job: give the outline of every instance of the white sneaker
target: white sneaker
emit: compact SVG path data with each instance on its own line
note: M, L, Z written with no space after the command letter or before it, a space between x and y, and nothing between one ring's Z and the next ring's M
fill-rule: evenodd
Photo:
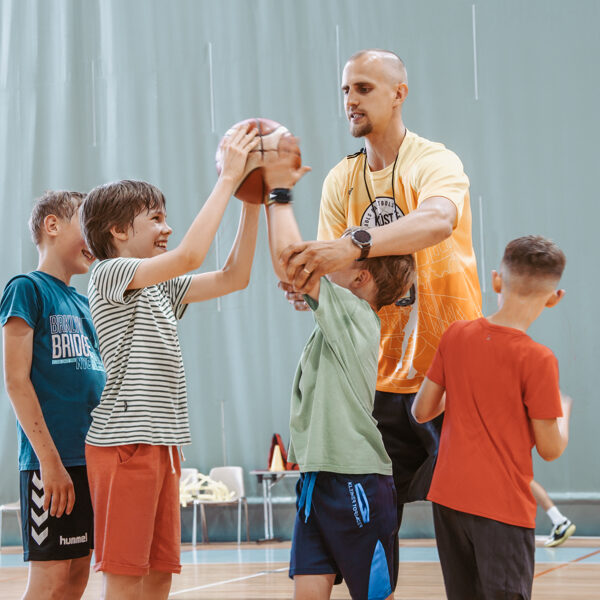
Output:
M576 530L576 526L567 518L565 521L553 527L550 535L545 542L545 547L555 547L560 545L566 541Z

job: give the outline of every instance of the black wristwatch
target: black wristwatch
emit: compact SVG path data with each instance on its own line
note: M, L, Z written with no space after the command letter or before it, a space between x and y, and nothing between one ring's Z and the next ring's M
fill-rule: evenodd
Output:
M350 239L361 251L360 257L356 261L362 261L367 258L371 248L372 242L372 237L368 230L360 228L357 228L350 233Z
M284 204L289 204L292 200L292 196L291 189L285 188L273 188L269 194L269 204L273 203Z

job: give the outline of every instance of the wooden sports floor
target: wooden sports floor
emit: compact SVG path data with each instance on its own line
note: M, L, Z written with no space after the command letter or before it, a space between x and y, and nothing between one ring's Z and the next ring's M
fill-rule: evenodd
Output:
M234 544L214 544L198 546L195 552L188 544L182 547L183 574L175 577L170 598L181 600L206 600L210 599L251 600L291 599L293 586L287 575L287 559L290 543L267 544L244 544L239 548ZM555 549L545 549L540 541L536 553L536 572L533 590L533 600L600 600L600 538L571 538L565 545ZM445 596L441 573L433 540L401 540L400 581L394 598L404 600L443 600ZM0 599L5 600L20 599L25 586L27 570L17 549L4 549L0 558ZM96 600L100 598L101 576L92 572L84 600ZM337 600L350 598L343 584L335 587L332 597Z

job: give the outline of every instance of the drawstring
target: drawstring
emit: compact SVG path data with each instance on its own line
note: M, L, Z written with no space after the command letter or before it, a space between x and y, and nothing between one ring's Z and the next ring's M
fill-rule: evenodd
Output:
M168 446L168 450L170 461L171 467L171 471L174 475L176 473L175 466L174 468L173 450L174 446Z
M299 513L303 506L304 507L305 519L305 523L307 522L311 511L312 499L313 492L318 472L308 472L305 476L303 483L301 494L298 505L298 509Z
M176 471L174 465L174 448L177 448L178 453L179 451L180 457L182 462L186 460L181 446L168 446L168 451L170 460L171 468L171 472L176 475Z

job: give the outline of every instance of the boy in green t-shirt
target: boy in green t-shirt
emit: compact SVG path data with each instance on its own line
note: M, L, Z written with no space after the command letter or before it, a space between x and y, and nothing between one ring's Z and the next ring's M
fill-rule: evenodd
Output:
M304 349L293 385L290 426L291 436L289 459L300 464L301 477L298 486L297 514L293 537L290 572L295 584L294 598L326 599L330 597L333 584L345 579L353 599L383 600L393 597L392 583L395 579L393 554L397 528L395 493L391 464L372 413L377 374L380 322L376 312L383 306L394 303L410 288L414 275L414 259L411 255L368 258L370 235L366 229L354 228L344 233L350 243L361 247L361 258L352 266L324 277L305 293L305 298L315 317L316 326ZM291 187L308 171L308 167L294 167L293 140L286 140L277 160L267 166L265 175L270 193L267 203L269 240L275 273L284 282L290 280L279 258L285 247L302 240L291 206Z

